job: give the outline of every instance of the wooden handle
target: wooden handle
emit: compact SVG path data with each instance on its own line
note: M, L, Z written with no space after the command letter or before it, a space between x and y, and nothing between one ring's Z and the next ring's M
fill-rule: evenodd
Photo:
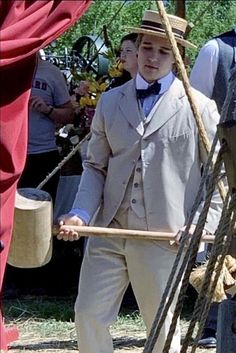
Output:
M86 226L72 226L67 225L59 227L60 226L53 226L53 235L57 235L60 229L66 228L67 229L71 229L78 232L82 236L86 236L109 237L113 238L114 237L118 237L128 239L144 239L164 241L174 241L176 233L171 233L152 231L135 230L125 229L110 228ZM208 243L213 243L215 238L214 235L204 235L201 241Z

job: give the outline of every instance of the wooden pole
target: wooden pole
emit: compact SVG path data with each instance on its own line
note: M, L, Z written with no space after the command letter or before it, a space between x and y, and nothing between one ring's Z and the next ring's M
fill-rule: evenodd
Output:
M150 231L137 230L123 229L112 228L85 226L76 226L64 225L60 227L58 226L53 226L53 234L56 235L59 233L59 230L69 229L73 230L77 232L82 236L91 236L116 238L135 239L151 240L166 241L174 241L175 235L177 234L173 233L162 232ZM202 241L208 243L213 243L215 238L214 235L205 235L202 237Z
M186 11L185 0L175 0L175 15L182 18L186 19ZM181 54L183 61L185 61L185 48L183 48Z
M185 0L175 0L175 15L177 16L185 19L186 17L186 9Z

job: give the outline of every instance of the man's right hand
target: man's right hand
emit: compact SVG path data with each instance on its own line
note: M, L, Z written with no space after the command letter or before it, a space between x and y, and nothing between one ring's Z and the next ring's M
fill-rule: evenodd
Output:
M67 215L63 215L58 219L60 228L57 237L57 239L67 241L71 241L78 240L80 237L79 232L66 227L66 225L85 226L85 222L77 216L73 216L69 215L65 214Z

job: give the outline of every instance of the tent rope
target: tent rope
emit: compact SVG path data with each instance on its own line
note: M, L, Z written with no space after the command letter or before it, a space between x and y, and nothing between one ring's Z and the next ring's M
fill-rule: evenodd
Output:
M223 262L228 250L229 245L232 238L232 226L231 215L235 206L235 198L231 198L230 204L227 202L225 202L224 207L219 224L218 228L215 235L215 242L212 249L207 268L205 274L204 281L202 287L195 304L194 310L191 321L189 325L187 333L182 345L181 353L185 353L192 338L193 331L198 320L199 322L199 329L195 341L196 345L201 336L204 326L213 294L222 269ZM216 273L212 285L209 289L209 283L211 283L212 274L215 269ZM217 259L219 255L221 255L220 260L216 268L215 268L215 264ZM228 235L225 237L226 233Z
M168 294L171 287L179 265L186 243L189 230L192 223L197 210L202 200L202 195L206 180L209 172L211 160L214 152L215 146L212 146L212 149L209 155L209 157L203 170L203 174L201 180L194 204L191 210L190 214L178 251L168 279L166 287L162 296L160 304L156 316L156 321L154 322L150 332L150 336L154 335L158 336L161 328L157 326L161 316L161 314L164 308L165 304L168 305L163 315L166 315L169 308L174 297L175 292L173 287L172 293ZM187 264L189 255L189 249L187 252L183 260L182 265L180 268L180 279L185 268ZM144 352L146 353L145 349L149 349L149 336L144 349ZM167 296L169 299L166 304L166 300ZM200 241L198 238L198 244L198 245Z
M178 318L179 318L182 311L185 296L189 283L189 278L193 267L195 263L198 250L199 242L194 239L195 238L200 240L203 231L205 226L206 222L207 215L209 210L212 197L214 192L217 179L221 171L223 158L222 157L225 150L225 146L222 146L218 154L213 173L210 180L208 184L207 193L203 208L198 220L195 231L193 235L193 246L190 250L189 259L187 267L184 275L181 289L178 298L171 324L167 338L164 348L163 353L168 353L174 334ZM181 281L180 277L180 281L176 283L176 290L178 285Z
M67 156L64 157L64 158L46 177L46 178L35 188L40 189L50 180L52 176L56 174L69 159L80 149L82 144L90 139L91 135L91 132L89 132L73 149L69 152Z
M194 311L185 340L186 340L186 345L184 342L180 353L185 353L188 347L187 342L192 335L196 323L198 320L199 324L198 331L195 338L194 343L192 347L191 353L195 353L197 348L198 342L202 334L207 316L212 300L213 294L220 276L225 258L228 252L231 241L233 237L235 220L236 218L235 209L236 211L236 194L233 194L230 201L229 206L227 207L225 215L222 216L218 230L216 234L216 239L213 247L211 251L211 255L209 261L206 271L204 281L200 292L198 298L196 302ZM210 286L212 275L214 270L215 270L215 274L213 282ZM219 259L219 261L216 267L215 266L217 259ZM209 287L209 295L206 296ZM224 238L227 233L226 239Z

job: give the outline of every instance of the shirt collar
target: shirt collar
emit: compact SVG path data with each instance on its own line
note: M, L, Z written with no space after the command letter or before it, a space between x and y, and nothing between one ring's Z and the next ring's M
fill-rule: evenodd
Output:
M158 81L161 85L161 89L159 94L161 94L168 90L174 80L175 77L172 71L170 73L158 80ZM150 84L138 73L137 74L135 79L136 81L136 88L139 89L147 89Z

